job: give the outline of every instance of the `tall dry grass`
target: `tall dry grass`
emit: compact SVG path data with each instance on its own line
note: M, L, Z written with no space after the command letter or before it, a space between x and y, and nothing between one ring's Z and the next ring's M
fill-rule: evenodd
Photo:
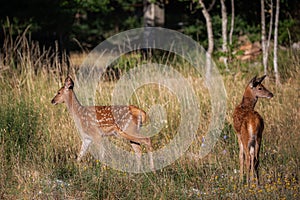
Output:
M299 98L300 80L294 77L299 77L299 56L293 52L292 56L282 58L280 65L284 67L288 74L283 74L282 85L276 86L272 77L266 81L265 86L276 95L270 100L260 100L255 108L264 116L266 127L264 132L260 160L260 171L262 182L260 187L253 186L249 187L238 183L238 145L232 125L232 113L234 108L241 100L244 88L255 73L246 65L248 72L237 72L232 65L230 73L224 72L223 77L227 95L227 112L223 130L217 143L210 154L203 159L199 159L196 155L202 145L202 136L208 128L208 123L200 123L196 138L186 154L169 166L154 173L134 174L129 174L109 168L89 155L80 163L75 162L75 158L80 146L80 140L75 127L64 105L52 106L50 101L56 92L61 86L63 78L69 73L74 75L75 71L68 72L64 61L60 62L57 52L42 48L36 43L29 41L24 34L14 40L8 36L0 55L0 82L1 90L0 103L0 199L171 199L279 199L299 199L299 154L300 149L299 132L300 128L299 121ZM178 127L178 116L179 104L176 98L165 88L151 85L137 90L138 99L133 98L131 103L138 103L143 109L147 110L154 104L162 104L166 110L168 123L153 139L155 149L159 149L169 142L174 136ZM187 70L187 63L175 59L161 62L171 64L187 78L195 91L201 108L199 121L204 122L210 121L210 100L201 76L196 76L194 72ZM111 92L116 82L111 81L99 85L99 92L97 96L97 104L109 104L111 100ZM117 138L118 143L126 148L129 144ZM126 63L129 65L132 58L128 56ZM257 67L256 71L262 73L261 69ZM141 57L138 62L144 62Z

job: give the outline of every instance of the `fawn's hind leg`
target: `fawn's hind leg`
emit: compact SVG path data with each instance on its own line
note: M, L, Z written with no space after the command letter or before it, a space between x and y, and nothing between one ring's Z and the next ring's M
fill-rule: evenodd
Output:
M133 149L134 150L137 161L138 170L142 169L141 168L141 164L142 152L141 145L137 143L130 141L132 142L130 142Z
M244 155L244 148L242 142L241 137L242 136L238 135L239 151L240 168L240 182L244 181L243 180L244 163L244 158L245 160Z

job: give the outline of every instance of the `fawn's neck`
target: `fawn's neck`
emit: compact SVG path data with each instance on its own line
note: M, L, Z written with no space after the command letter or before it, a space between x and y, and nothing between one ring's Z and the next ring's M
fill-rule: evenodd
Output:
M246 90L243 96L243 98L241 104L242 108L247 109L255 110L254 109L255 105L256 105L257 99L258 98L254 96Z
M83 107L78 100L73 90L70 93L66 102L67 107L69 111L73 116L73 117L77 116L77 115L81 113L79 112L83 110Z

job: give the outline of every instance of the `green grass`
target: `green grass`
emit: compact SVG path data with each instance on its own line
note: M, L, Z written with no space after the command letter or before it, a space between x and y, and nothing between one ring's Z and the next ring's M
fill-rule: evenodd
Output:
M94 159L91 155L87 155L81 163L77 163L75 159L81 144L74 124L64 105L53 106L50 102L56 92L61 86L61 81L66 75L66 69L58 63L52 61L42 52L33 51L36 46L27 43L32 50L30 53L4 55L1 51L0 76L0 85L1 89L0 104L0 199L299 199L300 190L299 179L299 158L300 146L299 135L300 125L299 98L300 80L294 77L299 77L299 57L294 55L285 57L280 64L285 69L281 71L282 85L276 86L272 78L266 81L265 86L276 95L270 100L263 99L258 102L256 109L261 113L265 120L265 128L260 156L260 164L261 186L238 184L238 173L239 165L237 140L232 125L232 113L235 105L240 102L245 85L255 73L251 72L251 68L244 64L248 71L240 72L235 69L233 64L230 68L230 73L226 72L222 75L227 93L227 112L223 130L217 143L210 154L199 160L196 155L200 148L202 137L208 127L207 123L200 123L195 140L186 154L172 164L154 173L133 174L117 171ZM167 88L160 88L152 85L147 88L141 88L136 94L139 98L132 97L132 103L139 102L139 106L146 110L153 104L164 104L168 115L167 119L169 126L164 128L161 133L153 137L154 149L160 148L170 141L176 133L177 128L179 104L175 97L168 93ZM199 120L203 122L209 121L210 101L200 76L195 76L193 72L189 72L183 62L175 61L181 63L175 67L185 75L196 92L201 109ZM111 100L110 94L116 82L105 82L100 86L97 102L101 104L108 104ZM121 146L128 147L127 141L116 139ZM262 74L262 68L256 70ZM130 58L125 65L130 65ZM25 51L21 46L19 51ZM61 79L58 74L64 74ZM24 39L23 43L29 42ZM167 63L172 61L163 61Z

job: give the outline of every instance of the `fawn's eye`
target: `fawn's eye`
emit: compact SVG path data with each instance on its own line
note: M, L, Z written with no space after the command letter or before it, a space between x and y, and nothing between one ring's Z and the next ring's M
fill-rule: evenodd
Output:
M258 90L262 90L262 88L258 88Z

